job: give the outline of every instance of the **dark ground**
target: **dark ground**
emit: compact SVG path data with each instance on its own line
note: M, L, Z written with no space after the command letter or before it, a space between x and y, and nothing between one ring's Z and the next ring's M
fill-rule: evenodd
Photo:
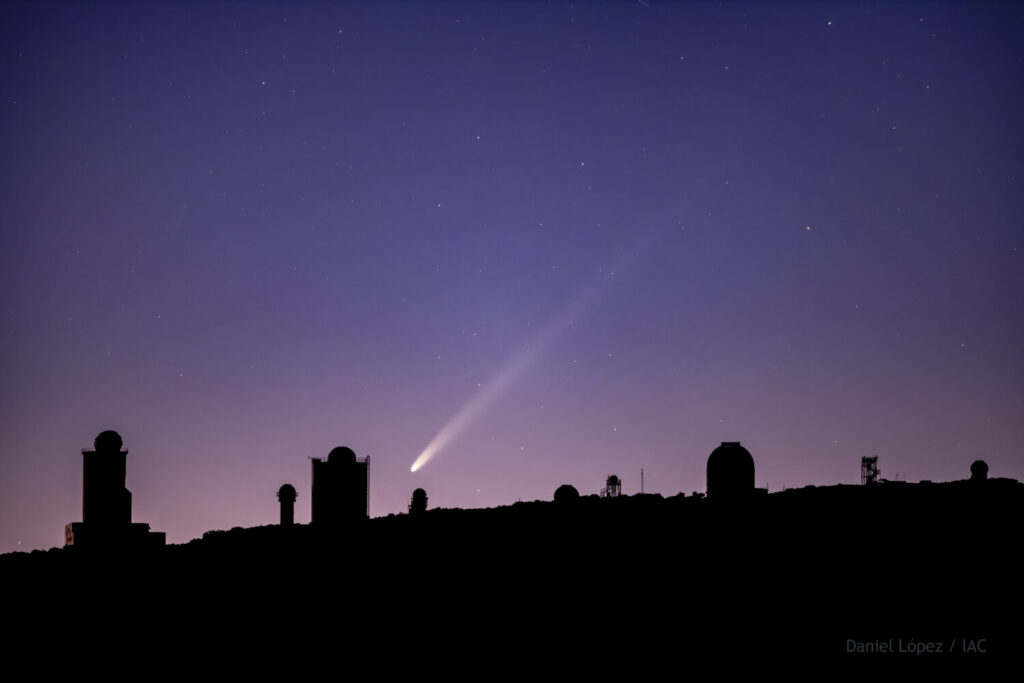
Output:
M815 487L780 492L729 505L684 496L585 497L568 504L537 502L483 510L431 510L419 516L395 515L330 532L307 526L236 529L147 553L84 553L79 547L0 556L0 571L5 583L6 620L15 626L8 653L52 652L62 664L90 661L128 667L175 666L192 660L214 668L322 672L324 666L378 675L438 672L490 679L505 674L614 673L631 677L689 671L690 662L714 660L724 667L786 665L981 667L1021 658L1020 520L1024 518L1024 483L996 478L984 482Z

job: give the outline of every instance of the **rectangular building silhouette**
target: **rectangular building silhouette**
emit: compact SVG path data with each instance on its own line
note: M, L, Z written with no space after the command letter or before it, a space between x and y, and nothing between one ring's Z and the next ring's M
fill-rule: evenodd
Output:
M358 459L353 451L345 447L339 447L332 450L326 459L312 458L312 524L322 526L337 526L359 522L367 519L369 515L369 456L363 459Z

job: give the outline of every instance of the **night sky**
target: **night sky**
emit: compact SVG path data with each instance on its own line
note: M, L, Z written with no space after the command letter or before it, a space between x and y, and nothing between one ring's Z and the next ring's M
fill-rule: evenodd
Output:
M859 483L860 456L878 454L882 477L942 481L965 478L972 460L983 457L994 475L1024 479L1024 245L1022 184L1024 9L1019 3L668 3L649 1L595 3L4 3L0 18L0 552L60 546L64 523L81 520L81 452L105 428L122 433L135 518L181 543L212 529L277 523L276 488L288 481L297 488L296 522L309 521L311 458L342 444L371 457L371 516L405 512L413 488L426 488L432 507L486 507L549 498L562 482L594 494L614 472L627 492L662 493L704 491L706 457L721 441L740 441L753 453L760 488ZM409 468L447 422L466 408L460 430L417 472Z

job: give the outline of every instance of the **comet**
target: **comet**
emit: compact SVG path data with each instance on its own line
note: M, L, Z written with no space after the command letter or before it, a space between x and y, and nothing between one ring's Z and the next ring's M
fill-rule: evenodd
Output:
M459 435L498 399L502 394L531 368L543 355L546 349L572 325L572 317L564 318L549 324L529 341L510 359L501 368L483 387L481 391L477 393L464 404L428 444L412 464L411 471L415 472L435 456L437 452L446 446Z
M601 269L597 282L587 290L574 302L567 306L524 344L450 419L426 446L412 464L410 471L416 472L459 436L504 394L506 390L527 373L545 354L552 344L564 335L611 287L625 269L653 247L658 240L649 237L636 248L621 267L609 270Z

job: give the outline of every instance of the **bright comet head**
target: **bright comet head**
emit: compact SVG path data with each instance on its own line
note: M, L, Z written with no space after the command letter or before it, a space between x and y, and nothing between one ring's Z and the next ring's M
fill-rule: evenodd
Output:
M433 454L433 450L428 447L421 453L411 466L410 471L415 472L430 459Z

